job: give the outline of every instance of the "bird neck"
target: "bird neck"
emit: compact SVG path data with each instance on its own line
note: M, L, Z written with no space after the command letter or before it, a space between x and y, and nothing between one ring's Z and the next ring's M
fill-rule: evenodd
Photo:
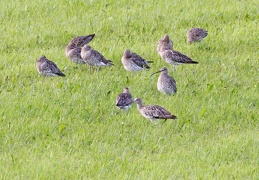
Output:
M137 106L138 109L141 109L143 107L142 103L138 103Z

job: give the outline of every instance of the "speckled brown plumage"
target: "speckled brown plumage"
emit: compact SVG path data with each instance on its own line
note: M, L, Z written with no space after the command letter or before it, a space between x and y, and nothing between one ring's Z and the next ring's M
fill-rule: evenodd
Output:
M65 53L68 58L73 62L79 64L85 64L86 62L82 59L81 54L81 49L84 45L89 43L93 39L95 35L93 34L86 36L79 36L75 38L72 39L66 47L65 49Z
M176 93L177 89L176 86L176 82L172 77L168 75L168 71L166 67L163 67L160 69L161 70L152 74L153 76L156 73L161 73L158 79L157 83L157 87L158 91L162 92L162 93L170 95Z
M61 72L61 71L54 62L53 62L49 60L43 55L37 60L36 65L36 67L40 75L47 76L65 76L65 74Z
M152 61L148 61L143 58L137 54L135 53L133 53L128 50L127 49L124 53L122 58L121 61L123 65L125 70L132 72L139 71L146 69L148 69L151 67L147 64L154 62Z
M162 119L166 120L164 122L168 119L177 119L177 117L162 107L157 105L149 105L143 106L142 101L140 98L136 98L134 101L137 105L139 111L145 118L150 119L150 120L152 123L156 120L158 119Z
M83 60L91 66L111 66L113 65L112 61L105 58L102 54L97 51L93 49L87 44L83 46L81 50L81 56Z
M192 44L194 42L199 42L203 40L208 34L209 33L205 30L200 28L193 28L187 32L187 40L189 44Z
M175 69L175 65L186 64L197 64L198 62L192 60L192 59L185 55L177 51L173 50L173 45L171 40L170 40L168 35L165 35L164 38L160 39L158 42L157 47L157 51L161 58L168 63L173 65Z
M164 51L163 51L159 53L162 59L166 61L168 63L173 65L188 64L197 64L198 62L192 60L192 59L185 55L177 51L173 50L166 50Z
M73 62L79 64L86 64L86 61L83 60L81 56L81 47L77 47L75 44L71 43L70 42L66 48L66 51L65 52L67 57Z
M129 91L129 88L128 87L124 88L124 89L123 93L121 93L117 96L116 101L116 106L120 109L125 109L125 110L129 109L132 105L133 101L132 96Z
M69 43L72 43L79 47L85 46L84 45L89 43L91 40L92 42L92 40L95 36L95 34L89 34L91 35L83 36L79 36L72 39Z
M168 35L166 35L168 34L164 35L164 37L160 39L157 43L157 51L158 53L163 51L166 50L172 50L173 48L173 43L170 39Z

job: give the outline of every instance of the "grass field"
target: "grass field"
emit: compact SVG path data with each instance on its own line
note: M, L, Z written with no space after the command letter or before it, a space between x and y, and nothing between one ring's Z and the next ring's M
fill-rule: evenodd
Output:
M259 53L258 49L259 41L259 0L244 0L194 1L182 0L166 1L145 0L141 2L137 0L122 1L102 0L58 0L54 1L44 0L0 0L1 41L0 46L1 61L0 68L0 179L258 179L259 175ZM75 36L92 34L96 34L95 39L89 44L113 61L116 66L103 68L92 72L87 65L75 65L65 57L64 49L67 43ZM162 125L154 124L140 115L135 105L127 112L122 112L115 107L116 96L128 85L133 96L142 98L144 104L157 104L163 106L179 118L175 121L168 121ZM162 61L156 51L156 43L166 33L173 40L175 49L189 56L200 64L178 66L177 71L173 71L173 67ZM131 73L124 70L120 60L125 49L129 49L154 62L149 71ZM177 83L178 91L175 96L166 96L157 91L156 86L158 76L149 76L166 65ZM55 62L66 75L65 79L61 77L46 78L39 76L35 66L36 60L43 54L49 59ZM186 34L191 27L202 27L210 33L201 44L187 45Z

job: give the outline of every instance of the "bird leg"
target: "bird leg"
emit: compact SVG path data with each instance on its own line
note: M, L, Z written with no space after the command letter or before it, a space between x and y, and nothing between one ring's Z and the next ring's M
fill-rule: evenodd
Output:
M164 124L167 120L166 118L163 123L160 125Z

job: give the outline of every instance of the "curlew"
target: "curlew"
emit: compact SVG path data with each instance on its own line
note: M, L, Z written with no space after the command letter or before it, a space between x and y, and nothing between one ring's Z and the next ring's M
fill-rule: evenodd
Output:
M173 50L166 50L159 53L159 54L163 60L170 64L174 66L174 70L176 65L187 64L198 64L198 62L192 60L192 59L185 55L177 51Z
M176 82L172 77L168 75L168 69L166 67L162 67L159 71L152 74L151 76L157 73L161 73L158 79L157 83L157 87L158 91L159 91L165 94L171 95L175 93L176 93L177 89L176 86Z
M82 59L81 54L81 47L77 47L75 44L71 43L69 43L69 44L66 48L66 56L73 62L77 64L86 64L86 61Z
M132 105L133 101L132 96L129 91L129 88L127 87L125 87L123 92L118 95L116 99L116 105L119 109L123 109L128 110Z
M188 31L187 36L187 40L189 44L192 44L194 42L201 42L208 34L209 33L205 30L200 28L192 28L192 29Z
M61 71L54 62L53 62L49 60L43 55L37 60L36 65L36 67L40 75L47 76L65 76L65 74L61 72Z
M148 61L143 58L137 54L129 51L130 50L126 50L124 53L122 58L121 61L123 65L125 70L132 72L141 71L145 69L149 69L151 67L147 64L154 62L152 61Z
M93 49L87 44L86 44L82 47L81 51L81 55L82 59L86 61L86 63L87 63L91 66L111 66L113 65L112 61L106 59L102 54L97 51Z
M173 43L170 39L168 35L166 35L168 34L164 35L164 37L160 39L157 43L157 51L158 53L163 51L166 50L173 50Z
M152 123L156 120L160 119L164 119L165 121L163 123L168 119L177 119L177 117L162 107L157 105L151 105L143 106L142 104L142 100L140 98L136 98L134 101L137 105L137 107L139 111L145 118L149 119Z
M92 35L84 36L79 36L75 38L72 39L66 47L65 49L65 53L68 58L73 62L79 64L86 64L86 62L82 59L81 54L81 50L82 46L89 43L94 38L95 34L90 34Z
M173 65L174 66L174 70L176 70L175 67L175 65L186 64L197 64L198 62L192 60L192 59L185 55L177 51L173 50L173 45L170 45L171 40L170 40L168 35L165 35L165 37L159 40L157 44L157 51L161 58L168 63ZM163 43L166 42L168 43Z

